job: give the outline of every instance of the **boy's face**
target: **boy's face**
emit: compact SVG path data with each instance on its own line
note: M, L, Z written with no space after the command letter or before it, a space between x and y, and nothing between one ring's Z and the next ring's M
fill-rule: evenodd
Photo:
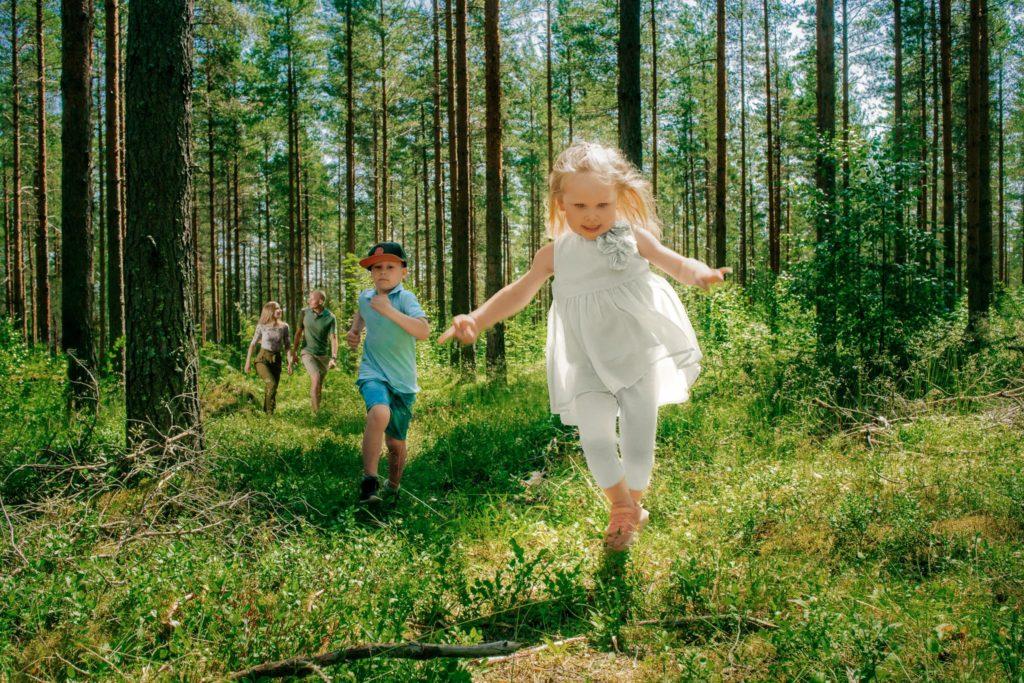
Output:
M389 292L402 282L406 276L408 271L406 267L399 262L389 260L376 263L370 267L370 275L373 282L374 286L378 293Z
M571 230L589 240L595 239L612 228L617 216L618 195L615 187L605 183L591 173L578 173L566 179L561 196L557 199L559 207L564 212L566 221Z

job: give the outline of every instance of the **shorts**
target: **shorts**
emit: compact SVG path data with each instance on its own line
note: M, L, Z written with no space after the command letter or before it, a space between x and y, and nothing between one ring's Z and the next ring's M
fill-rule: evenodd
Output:
M374 405L387 405L390 410L390 419L384 433L397 440L405 441L412 416L412 407L416 397L416 393L402 393L394 391L392 387L384 381L372 379L358 380L357 385L364 400L368 412Z
M307 372L311 377L315 375L322 379L327 375L330 358L328 355L316 355L304 349L301 354L301 361Z

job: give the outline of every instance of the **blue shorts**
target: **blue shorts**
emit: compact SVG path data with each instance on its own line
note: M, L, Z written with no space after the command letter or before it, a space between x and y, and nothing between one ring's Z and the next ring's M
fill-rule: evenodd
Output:
M402 393L394 391L392 387L384 381L372 379L358 380L357 385L364 400L368 412L374 405L384 405L390 408L390 419L384 433L399 441L405 441L412 414L412 407L416 397L416 393Z

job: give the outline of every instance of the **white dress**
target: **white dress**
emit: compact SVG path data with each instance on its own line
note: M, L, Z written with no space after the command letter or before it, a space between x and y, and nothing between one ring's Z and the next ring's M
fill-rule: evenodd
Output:
M576 396L592 391L616 393L640 380L649 371L654 370L659 388L658 405L685 402L689 397L689 390L699 374L701 354L692 325L676 292L664 278L650 271L649 262L639 254L631 227L619 222L609 231L591 241L569 230L554 241L553 301L549 312L546 351L548 386L552 413L560 415L564 425L578 424L575 413Z

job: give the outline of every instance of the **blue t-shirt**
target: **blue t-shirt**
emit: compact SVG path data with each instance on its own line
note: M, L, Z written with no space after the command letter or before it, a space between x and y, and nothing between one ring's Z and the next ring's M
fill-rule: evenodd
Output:
M415 338L395 323L374 310L371 305L371 298L377 294L374 288L361 292L358 298L359 313L365 323L366 333L357 381L372 379L384 381L391 385L393 390L400 393L415 393L419 391L416 379L416 365ZM427 318L414 293L406 290L400 282L388 295L392 306L400 312L414 318Z

